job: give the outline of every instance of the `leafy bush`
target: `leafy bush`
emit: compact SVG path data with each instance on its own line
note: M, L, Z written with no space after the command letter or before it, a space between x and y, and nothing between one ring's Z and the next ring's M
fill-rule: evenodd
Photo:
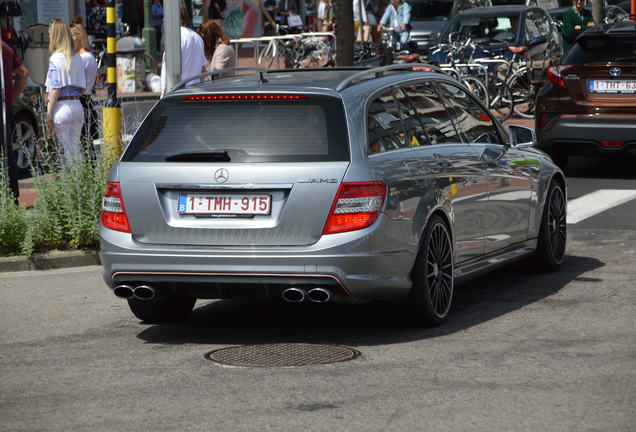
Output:
M35 203L29 227L30 231L30 250L80 248L93 248L99 245L99 219L106 178L111 164L99 156L95 161L87 153L81 157L77 157L63 167L56 169L54 160L45 161L43 165L50 174L35 176L34 182L38 191L38 197Z
M0 255L17 255L22 253L23 244L26 236L27 236L28 220L25 209L20 208L15 204L13 194L9 191L8 180L5 170L3 166L3 158L0 158Z
M55 249L84 248L96 248L99 243L99 221L102 197L104 192L106 179L113 161L102 157L93 158L86 154L61 167L57 161L56 152L51 152L40 164L40 173L34 177L34 184L39 193L33 209L28 211L16 205L7 185L7 180L3 169L0 175L0 255L30 255L35 251Z

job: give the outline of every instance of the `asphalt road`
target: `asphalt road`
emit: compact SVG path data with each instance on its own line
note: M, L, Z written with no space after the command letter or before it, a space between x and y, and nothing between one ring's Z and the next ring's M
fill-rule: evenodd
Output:
M390 307L372 304L344 305L297 305L257 301L208 301L198 303L189 323L178 325L149 325L135 320L124 302L114 297L104 285L99 267L0 275L0 294L4 304L0 319L0 431L145 431L268 431L297 430L312 431L633 431L636 423L636 225L636 199L569 226L567 256L561 271L553 274L535 274L519 263L458 287L452 317L444 327L429 329L408 328L398 324ZM204 353L223 346L294 342L346 345L358 349L362 356L349 362L288 368L254 368L221 366L204 359ZM567 172L570 200L604 189L636 190L633 162L574 159Z

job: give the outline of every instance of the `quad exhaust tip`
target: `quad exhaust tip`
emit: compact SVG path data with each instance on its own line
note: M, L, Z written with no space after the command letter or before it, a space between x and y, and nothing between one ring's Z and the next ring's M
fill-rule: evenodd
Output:
M134 289L133 294L134 292L134 297L141 300L150 300L154 298L156 293L155 288L151 286L143 285L139 285Z
M283 290L282 295L283 299L292 303L299 303L308 300L317 303L325 303L330 301L333 295L330 290L318 287L317 288L313 288L308 291L302 288L293 287Z
M288 302L295 303L299 303L305 300L306 296L306 291L301 288L292 287L285 289L282 293L282 298Z
M117 297L126 299L135 298L142 300L149 300L154 298L156 294L156 291L154 287L145 285L141 285L134 287L129 285L123 284L122 285L118 285L113 289L114 293Z
M319 287L311 289L307 294L307 297L310 301L318 303L325 303L330 301L332 297L332 292L327 289Z
M118 285L113 290L115 295L120 298L128 299L134 297L134 288L128 285Z

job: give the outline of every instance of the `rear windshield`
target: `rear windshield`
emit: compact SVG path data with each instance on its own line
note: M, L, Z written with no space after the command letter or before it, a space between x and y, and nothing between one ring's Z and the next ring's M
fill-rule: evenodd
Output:
M453 1L449 0L445 1L441 0L415 0L410 2L411 8L411 21L439 21L448 20L451 14L453 6Z
M577 41L575 45L567 52L562 61L563 64L578 64L614 62L636 62L636 37L602 37L600 38L587 38Z
M157 105L142 124L124 154L122 160L132 162L148 162L179 161L197 162L197 155L207 156L223 154L222 162L290 162L345 161L350 157L342 101L332 98L310 96L308 100L288 101L196 101L164 100Z

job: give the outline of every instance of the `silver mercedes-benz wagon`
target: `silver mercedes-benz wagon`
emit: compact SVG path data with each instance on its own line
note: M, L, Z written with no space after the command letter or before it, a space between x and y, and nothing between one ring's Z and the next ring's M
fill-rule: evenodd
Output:
M566 190L564 176L551 159L535 147L535 131L514 125L507 130L459 83L427 66L399 65L371 69L339 68L315 70L254 71L186 86L181 83L152 109L109 176L101 217L101 254L105 280L118 297L126 298L134 315L150 323L186 319L198 299L277 297L290 302L330 302L349 298L395 301L408 321L431 325L441 324L449 314L456 283L526 256L539 270L556 271L564 258L566 238Z

